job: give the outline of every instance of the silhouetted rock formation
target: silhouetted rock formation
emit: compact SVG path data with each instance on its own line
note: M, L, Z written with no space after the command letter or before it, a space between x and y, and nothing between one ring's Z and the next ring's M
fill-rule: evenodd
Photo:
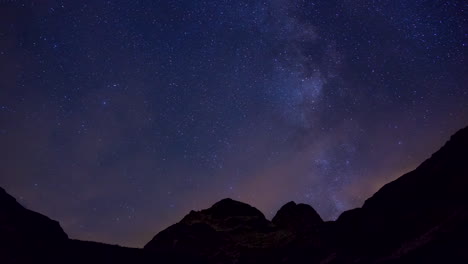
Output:
M324 222L319 215L310 205L304 204L297 204L292 201L284 205L280 209L272 220L272 223L278 226L276 227L302 231L306 230L320 226Z
M0 188L0 263L7 263L115 263L328 263L468 263L468 155L468 127L459 131L437 152L413 171L384 186L364 203L363 207L344 212L336 221L324 222L313 208L308 205L289 202L281 208L270 223L258 209L247 204L229 199L224 199L205 210L192 211L179 222L160 232L142 249L133 249L92 242L70 240L57 223L40 214L25 209Z
M344 212L336 222L337 235L342 243L338 246L343 250L344 262L356 259L368 259L374 261L388 261L405 258L416 255L429 258L425 261L433 261L437 259L440 263L465 258L468 254L455 251L455 245L451 246L450 254L446 254L448 249L429 251L423 254L418 253L427 251L433 244L450 242L446 234L450 233L452 243L467 249L468 199L466 192L468 188L468 127L456 132L446 144L429 159L423 162L418 168L387 184L365 202L362 208Z
M68 263L156 263L160 261L164 263L193 263L202 263L182 255L147 254L143 249L128 248L100 243L75 240L70 239L62 229L57 221L52 220L45 216L27 209L21 205L11 196L7 194L3 188L0 188L0 263L4 264L39 263L57 264Z
M216 203L210 208L199 212L191 211L187 216L182 219L181 223L191 225L198 223L203 223L207 224L217 231L236 231L238 232L242 230L255 230L264 228L268 228L269 221L265 217L259 210L247 204L227 198Z
M267 260L271 263L411 263L423 261L427 263L455 263L468 262L466 250L468 250L468 214L466 189L468 191L468 127L456 133L442 148L415 170L384 186L374 195L366 201L363 207L344 212L336 222L324 222L311 206L289 202L281 208L271 222L265 221L260 213L252 213L259 221L259 225L253 225L248 221L236 222L247 231L234 237L230 235L226 226L232 219L230 203L241 204L246 208L251 208L244 204L230 200L223 200L209 209L191 213L178 224L184 224L183 233L185 237L192 234L203 243L197 240L183 245L184 249L178 248L175 242L181 237L176 231L168 235L168 230L174 230L173 226L157 235L146 247L149 251L157 248L170 247L173 252L183 252L187 248L192 249L198 244L211 244L205 251L204 257L213 260L216 255L226 251L236 253L226 256L223 263L253 263ZM215 208L226 213L214 220L208 213ZM189 223L206 224L206 235L198 228ZM160 239L164 233L165 243ZM157 247L155 241L161 242Z
M47 253L59 244L67 241L68 237L57 222L41 214L26 209L17 202L14 198L7 194L3 188L0 188L0 256L6 257L5 262L23 262L34 258L28 254L24 254L24 251L34 249L36 254L43 252ZM0 262L4 261L0 259Z
M228 263L233 259L237 259L252 248L256 248L260 249L269 247L273 229L272 225L259 210L247 204L229 199L223 199L208 209L197 212L193 210L179 222L156 235L145 247L145 249L166 254L176 254L181 253L190 256L199 256L203 257L205 261Z
M6 193L4 189L0 187L0 231L3 236L0 237L2 241L7 240L20 244L25 243L41 243L49 241L62 241L67 239L68 237L62 229L57 221L52 220L41 214L26 209L22 206L12 197Z

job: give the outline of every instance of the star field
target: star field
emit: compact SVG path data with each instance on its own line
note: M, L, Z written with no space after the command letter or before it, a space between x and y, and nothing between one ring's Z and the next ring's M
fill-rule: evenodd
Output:
M467 5L465 1L343 0L319 1L187 1L2 1L0 6L0 185L27 207L57 219L72 238L141 247L160 230L176 222L191 210L205 208L227 196L253 205L270 217L285 203L291 200L310 204L327 220L335 219L344 210L359 206L382 185L413 169L446 141L449 136L468 123Z

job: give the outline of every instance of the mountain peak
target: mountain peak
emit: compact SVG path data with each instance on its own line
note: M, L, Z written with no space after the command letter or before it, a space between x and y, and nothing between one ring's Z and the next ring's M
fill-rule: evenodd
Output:
M272 223L281 228L288 228L304 230L318 225L324 222L319 215L310 205L301 203L297 205L294 201L290 201L281 207L277 213L272 220Z
M231 199L232 198L225 198L216 203L210 208L205 211L206 213L218 218L220 217L245 216L252 216L257 217L264 218L264 215L257 209L245 203Z
M209 208L199 211L192 211L181 220L180 223L190 225L201 223L207 224L216 230L228 230L235 229L241 226L243 227L258 226L265 226L268 222L262 212L255 208L245 203L228 198L225 198L216 203Z

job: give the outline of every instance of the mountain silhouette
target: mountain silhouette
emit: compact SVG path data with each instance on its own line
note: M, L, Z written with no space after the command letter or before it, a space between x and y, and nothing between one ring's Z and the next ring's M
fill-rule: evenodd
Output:
M277 213L272 220L272 223L276 225L277 227L295 230L299 230L298 231L320 226L324 222L319 215L310 205L304 204L297 204L292 201L284 205L280 209Z
M284 205L270 221L257 209L247 204L230 199L224 199L205 210L191 212L178 222L159 233L141 249L127 248L113 245L69 239L57 222L25 208L0 187L0 263L322 263L468 263L468 127L455 133L444 146L414 170L385 185L364 203L362 207L346 211L335 221L323 221L316 211L309 205L290 202Z

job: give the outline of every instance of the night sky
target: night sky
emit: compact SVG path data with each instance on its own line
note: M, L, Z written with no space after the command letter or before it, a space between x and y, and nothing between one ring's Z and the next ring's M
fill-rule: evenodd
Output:
M335 219L342 211L359 206L381 186L415 167L440 147L454 132L468 124L468 4L464 1L392 0L254 1L250 0L176 1L16 1L0 1L0 185L27 207L59 221L70 237L140 247L165 227L178 221L192 209L203 209L226 197L246 202L260 209L269 219L285 203L291 200L311 204L325 220Z

